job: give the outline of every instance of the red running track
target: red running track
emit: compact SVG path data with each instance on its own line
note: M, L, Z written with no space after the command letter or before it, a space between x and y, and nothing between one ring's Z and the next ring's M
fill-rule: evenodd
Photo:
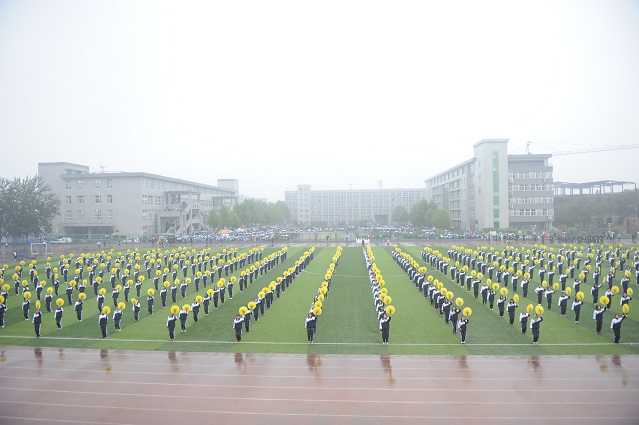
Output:
M520 357L446 356L374 356L237 354L219 353L156 352L15 347L0 347L0 424L7 424L193 424L210 423L251 425L348 424L511 424L639 424L639 356L542 356Z

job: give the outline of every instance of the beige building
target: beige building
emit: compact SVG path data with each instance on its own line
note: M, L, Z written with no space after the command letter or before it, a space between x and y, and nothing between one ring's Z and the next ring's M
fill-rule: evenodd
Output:
M61 200L60 213L53 221L55 236L67 236L75 239L100 240L106 237L136 238L142 235L150 236L162 234L188 235L203 230L206 226L209 211L225 206L232 208L237 202L239 194L239 181L231 179L218 181L218 186L212 186L141 172L91 172L87 166L63 162L38 163L38 174Z

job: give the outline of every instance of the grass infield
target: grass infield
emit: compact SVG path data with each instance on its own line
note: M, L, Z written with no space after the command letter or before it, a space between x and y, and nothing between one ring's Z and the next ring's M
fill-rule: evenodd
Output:
M415 260L457 297L464 298L464 307L472 308L466 345L461 345L458 338L393 259L391 247L372 247L373 253L396 312L391 318L390 345L382 345L367 269L361 247L344 247L333 275L329 293L324 302L313 345L306 342L305 318L337 250L334 246L316 247L313 259L257 322L251 319L250 332L243 334L243 342L237 344L232 325L239 308L255 298L260 291L293 265L310 247L289 247L287 261L278 264L242 292L236 283L233 299L227 299L214 311L212 303L209 317L200 310L200 322L195 324L190 315L186 334L176 328L176 341L169 341L166 323L171 301L164 310L156 292L154 314L148 315L146 307L146 291L153 286L151 278L143 281L140 321L134 322L130 302L126 307L122 321L122 332L115 332L109 314L109 339L102 339L98 322L98 310L92 287L88 286L82 322L77 322L72 306L66 305L65 285L61 278L59 297L65 299L63 329L58 332L52 313L44 312L41 338L36 338L31 320L35 307L35 291L31 285L32 298L29 322L22 317L22 295L15 295L12 277L16 264L8 264L3 283L10 284L4 328L0 330L0 345L12 345L127 350L154 350L276 353L446 355L549 355L639 354L639 327L633 310L635 301L631 301L629 315L622 325L621 344L614 344L610 323L614 313L621 313L618 293L613 299L611 311L605 313L602 335L595 334L590 293L592 277L580 289L586 294L579 324L575 324L569 307L567 317L560 317L555 296L552 309L544 312L539 345L533 345L530 330L522 336L517 319L522 308L530 303L536 305L535 288L538 276L532 276L528 298L520 298L514 326L509 324L507 316L500 318L496 308L492 312L469 292L422 261L421 246L399 247ZM178 293L178 306L192 303L197 294L192 283L184 300ZM105 305L112 307L110 273L106 271L103 285L107 290ZM37 261L38 275L46 279L44 258ZM281 248L264 248L264 258ZM28 279L29 261L24 266L23 278ZM437 247L445 257L449 247ZM619 285L622 273L617 273L614 285ZM626 268L632 267L632 248ZM214 255L222 249L212 248L207 251ZM604 260L602 277L609 272ZM58 258L51 258L52 267L58 265ZM238 253L246 252L250 248L241 248ZM636 288L633 275L630 286ZM239 278L240 269L232 274ZM205 294L201 286L199 295Z

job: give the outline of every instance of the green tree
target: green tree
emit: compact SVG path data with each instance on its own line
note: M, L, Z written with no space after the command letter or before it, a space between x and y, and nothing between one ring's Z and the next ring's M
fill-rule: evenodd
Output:
M399 225L403 225L408 223L409 221L409 213L403 206L399 205L394 208L392 215L392 221L397 224Z
M10 180L3 179L0 183L0 235L5 236L20 236L26 240L30 236L44 236L52 233L52 220L59 212L60 201L51 191L50 186L46 185L40 177L36 177L23 179L17 178Z
M220 226L220 218L218 212L214 210L211 210L208 215L208 226L213 229L218 229Z
M430 225L437 228L442 229L450 228L452 225L452 223L449 212L439 208L432 211L431 217L431 221Z
M425 200L421 200L413 205L409 213L409 217L410 223L414 226L422 226L426 225L426 214L429 209L429 203Z

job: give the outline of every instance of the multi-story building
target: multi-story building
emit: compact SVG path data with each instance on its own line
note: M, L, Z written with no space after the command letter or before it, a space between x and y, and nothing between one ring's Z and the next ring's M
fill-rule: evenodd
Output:
M478 230L511 228L536 232L551 230L554 213L552 166L548 165L549 154L507 155L508 139L491 139L480 141L474 145L474 157L425 181L428 194L427 199L438 207L448 211L451 217L453 227L460 229Z
M87 166L62 162L38 163L38 174L61 200L60 215L55 217L52 224L56 235L88 239L101 239L108 235L125 238L147 235L171 234L180 235L192 234L203 229L206 225L209 212L225 206L230 208L238 201L239 181L231 179L218 180L218 187L141 172L91 172Z
M398 206L403 206L408 212L415 203L425 199L426 189L380 189L358 190L312 190L310 185L299 185L296 191L285 191L285 201L289 211L289 218L291 222L299 224L356 225L371 223L387 224L391 223L393 211Z

